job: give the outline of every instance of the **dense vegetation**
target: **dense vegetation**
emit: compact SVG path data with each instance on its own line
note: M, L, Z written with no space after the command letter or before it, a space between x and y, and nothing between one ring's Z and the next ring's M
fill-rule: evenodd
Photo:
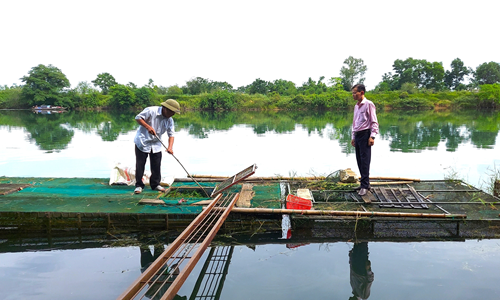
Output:
M259 78L248 85L235 88L230 84L199 77L193 78L183 86L156 86L151 78L146 86L138 87L135 83L119 84L110 73L100 73L92 82L80 82L73 89L64 74L57 67L40 65L34 67L21 79L24 84L20 86L0 86L0 108L28 108L35 105L47 104L82 109L122 109L134 107L139 108L151 105L156 105L168 98L178 99L184 109L219 110L286 109L341 109L351 107L353 102L350 90L355 83L363 83L367 68L362 59L350 57L345 60L338 77L332 77L325 81L324 75L316 81L310 78L300 86L290 81L279 79L272 81L266 81ZM380 109L480 108L500 109L500 64L495 62L483 63L474 70L468 67L458 58L453 60L449 70L445 70L441 62L431 62L421 59L409 58L405 60L396 60L393 65L393 71L383 75L382 80L376 87L367 93L367 98L375 102Z

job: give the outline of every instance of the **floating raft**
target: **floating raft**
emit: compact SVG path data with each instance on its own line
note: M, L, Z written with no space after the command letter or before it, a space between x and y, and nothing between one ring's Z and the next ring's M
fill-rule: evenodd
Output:
M433 181L418 181L406 178L398 180L383 178L371 179L372 189L366 196L360 197L353 189L352 185L339 186L335 189L320 188L316 183L321 182L323 178L250 177L231 186L222 193L241 193L233 211L227 221L254 218L269 220L281 218L281 214L291 214L294 219L322 219L355 220L362 218L377 220L396 218L403 220L420 219L435 220L439 217L446 220L489 221L500 221L498 206L500 199L460 181L437 180ZM192 179L176 179L166 195L146 188L142 194L136 195L133 192L134 187L115 185L108 185L108 179L90 178L18 178L0 177L0 226L25 229L36 228L43 230L52 227L70 225L79 229L92 227L119 228L166 228L174 226L186 226L211 202L211 198L200 196L190 197L182 196L182 192L194 191L198 188ZM307 189L306 195L310 195L313 205L311 212L282 210L287 194L303 193ZM198 182L211 193L228 177L197 177Z

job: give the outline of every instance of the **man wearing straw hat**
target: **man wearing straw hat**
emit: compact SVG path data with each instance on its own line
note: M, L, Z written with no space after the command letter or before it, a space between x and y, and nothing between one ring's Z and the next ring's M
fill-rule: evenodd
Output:
M160 141L162 134L166 132L169 138L167 152L173 155L174 133L174 122L172 117L175 113L180 114L180 106L178 102L172 99L168 99L159 106L153 106L145 108L142 112L137 115L135 119L140 126L134 139L135 146L136 166L135 175L136 181L134 193L137 194L141 193L145 186L142 180L144 173L145 165L148 155L150 159L150 166L151 170L150 185L153 190L163 192L166 190L160 185L161 177L161 173L162 145Z

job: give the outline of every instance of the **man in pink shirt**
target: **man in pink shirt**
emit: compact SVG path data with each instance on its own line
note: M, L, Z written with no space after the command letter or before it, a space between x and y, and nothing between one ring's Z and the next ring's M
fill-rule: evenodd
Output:
M353 97L357 102L354 109L354 115L353 120L351 145L355 148L356 158L361 177L360 184L360 188L358 192L359 196L364 196L370 188L369 175L371 156L371 148L374 144L375 137L379 133L379 129L375 106L372 101L368 100L364 96L366 90L364 84L357 84L352 89L352 93Z

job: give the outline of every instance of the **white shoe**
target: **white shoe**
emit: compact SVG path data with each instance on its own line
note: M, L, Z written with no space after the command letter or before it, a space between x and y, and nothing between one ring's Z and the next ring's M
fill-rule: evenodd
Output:
M154 190L161 192L165 192L165 188L160 185L158 185Z
M136 187L134 191L135 194L140 194L141 193L143 189L140 187Z
M364 188L362 188L358 191L358 195L362 196L366 195L366 194L368 190Z

